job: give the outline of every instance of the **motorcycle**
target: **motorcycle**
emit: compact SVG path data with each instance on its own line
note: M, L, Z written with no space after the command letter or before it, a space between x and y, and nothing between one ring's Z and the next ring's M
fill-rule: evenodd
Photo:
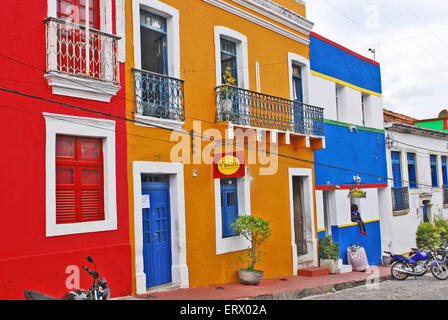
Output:
M437 256L437 251L433 249L425 250L420 250L413 248L411 251L410 256L399 254L394 254L385 250L384 252L390 255L393 260L391 268L391 274L394 279L399 280L405 280L409 275L413 275L415 277L424 275L429 269L434 277L440 280L444 280L448 278L448 268L444 261Z
M24 293L26 300L109 300L111 292L106 279L104 278L99 279L99 275L96 270L96 266L92 258L88 255L87 260L94 265L94 272L85 266L82 267L87 273L93 277L93 283L90 289L87 292L83 289L77 290L73 290L67 293L60 299L44 294L34 290L24 290Z

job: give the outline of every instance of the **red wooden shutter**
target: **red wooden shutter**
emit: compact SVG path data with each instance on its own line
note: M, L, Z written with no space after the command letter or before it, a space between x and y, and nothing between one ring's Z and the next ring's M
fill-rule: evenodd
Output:
M57 136L56 143L56 224L104 220L104 189L103 166L102 140L98 139L62 136Z

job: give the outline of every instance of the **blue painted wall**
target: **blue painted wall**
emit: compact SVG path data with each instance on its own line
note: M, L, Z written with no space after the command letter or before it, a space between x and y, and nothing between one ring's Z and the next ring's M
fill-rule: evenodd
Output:
M326 166L315 164L315 181L316 185L327 185L327 180L332 185L344 185L353 183L353 176L361 176L361 184L383 184L387 183L387 170L385 140L385 133L360 130L351 132L347 127L334 124L325 123L325 128L326 148L315 151L315 162L360 172L368 173L369 175L357 173Z
M365 224L368 237L360 233L358 225L340 227L336 226L332 226L332 240L337 243L339 243L340 257L343 261L343 264L348 264L347 253L347 248L352 244L357 244L365 249L369 264L373 266L382 264L381 238L380 227L380 221L374 221ZM326 236L326 231L320 231L318 234L318 240Z
M322 40L310 35L310 69L320 73L349 83L356 86L378 93L382 93L380 66L374 64L364 60L342 49Z

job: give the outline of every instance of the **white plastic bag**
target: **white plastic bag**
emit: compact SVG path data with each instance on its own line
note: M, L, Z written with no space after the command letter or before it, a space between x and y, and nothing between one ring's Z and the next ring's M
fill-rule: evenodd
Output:
M351 246L347 248L347 255L348 263L353 266L352 267L353 272L354 271L358 271L358 272L367 270L369 267L367 256L363 247L355 246Z

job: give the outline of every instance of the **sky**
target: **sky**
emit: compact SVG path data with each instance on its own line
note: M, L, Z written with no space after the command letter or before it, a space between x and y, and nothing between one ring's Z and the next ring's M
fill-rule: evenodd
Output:
M448 108L448 1L443 0L307 0L307 18L315 23L313 31L369 58L374 58L369 48L375 49L375 60L381 64L381 68L384 108L419 119L436 118L441 110Z

